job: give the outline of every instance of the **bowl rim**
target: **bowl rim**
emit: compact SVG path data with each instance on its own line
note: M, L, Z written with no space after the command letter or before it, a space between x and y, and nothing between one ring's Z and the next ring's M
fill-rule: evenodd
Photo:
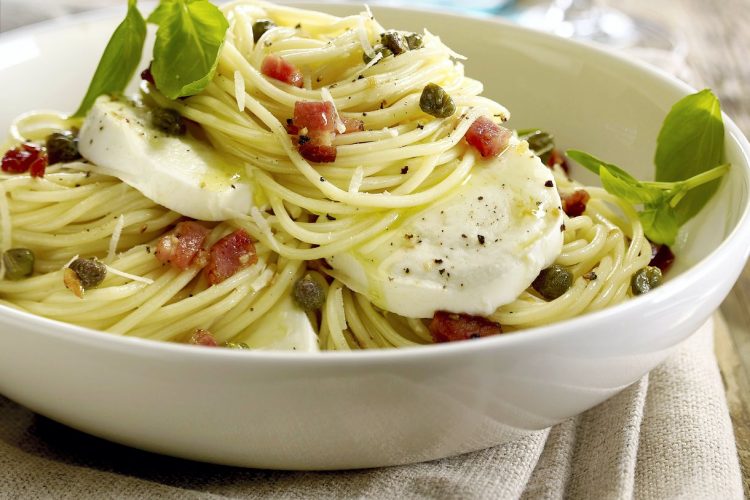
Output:
M564 335L566 331L574 329L587 329L606 321L632 317L633 310L648 309L650 304L661 303L679 291L711 274L729 254L744 246L744 263L750 253L750 195L734 228L714 249L679 275L648 294L632 298L622 303L580 316L508 334L486 337L473 342L457 342L399 348L341 351L302 352L261 350L207 349L196 346L110 333L55 320L0 304L0 316L15 322L36 323L39 327L35 333L90 345L102 349L121 350L130 354L143 355L167 354L171 357L179 356L180 360L201 363L220 359L224 364L251 363L255 364L289 362L304 366L360 366L364 362L371 364L383 364L395 361L431 359L475 354L479 351L533 343ZM436 9L424 9L375 4L372 9L404 13L410 16L425 15L446 18L463 23L485 23L571 49L583 53L612 59L661 82L685 94L696 92L694 88L675 77L639 60L635 60L592 43L564 38L518 25L498 17ZM113 6L32 24L0 33L0 46L22 37L69 29L78 24L114 22L114 15L124 11L124 6ZM725 143L735 140L744 158L744 181L750 185L750 143L734 121L723 112L725 128ZM319 1L302 0L292 1L285 0L277 3L291 4L324 10L326 6L356 7L356 4L335 0L324 4ZM154 2L143 2L147 6Z

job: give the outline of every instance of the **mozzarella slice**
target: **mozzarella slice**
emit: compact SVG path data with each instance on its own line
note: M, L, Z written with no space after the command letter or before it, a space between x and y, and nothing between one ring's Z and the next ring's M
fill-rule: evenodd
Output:
M319 351L318 338L310 322L306 313L295 304L291 296L287 294L285 298L278 301L262 318L251 326L253 332L244 342L252 349L276 350Z
M83 157L92 163L92 170L116 177L139 191L154 202L181 214L198 220L221 221L249 213L252 206L253 190L244 173L244 165L231 164L209 146L187 135L179 137L169 136L151 126L148 108L136 106L129 102L101 96L87 115L79 135L79 149Z
M428 318L438 310L487 316L502 305L513 301L526 289L543 268L548 267L561 252L563 240L561 202L550 170L529 150L526 142L515 141L500 157L483 161L475 166L469 179L451 195L430 205L391 227L380 237L353 250L330 257L327 261L346 285L365 296L381 308L407 317Z

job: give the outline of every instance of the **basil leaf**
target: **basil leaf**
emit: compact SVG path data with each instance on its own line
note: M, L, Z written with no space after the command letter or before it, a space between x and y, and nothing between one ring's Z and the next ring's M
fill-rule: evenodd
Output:
M657 147L654 159L656 170L656 181L681 181L702 173L720 164L722 160L724 139L724 128L719 101L709 88L681 99L674 105L665 119L657 140ZM676 219L680 225L698 213L717 189L720 181L716 180L691 190L675 208Z
M618 177L627 181L638 182L637 179L632 176L624 170L617 166L606 162L594 156L579 150L567 150L566 155L577 162L582 166L594 173L598 175L600 171L600 166L604 166L610 173Z
M599 175L602 185L606 191L634 205L655 205L665 202L665 191L658 188L648 187L635 180L627 180L613 174L603 165L600 166Z
M170 99L196 94L205 88L213 77L218 63L218 54L225 38L228 22L218 8L206 0L162 0L159 6L149 17L149 22L155 22L159 24L153 54L153 62L151 70L158 90Z
M680 226L675 211L667 203L656 206L650 206L640 212L639 215L646 237L651 241L658 244L665 244L669 246L673 245Z
M85 115L98 96L109 93L118 93L123 91L132 77L140 61L146 34L146 24L136 6L136 0L128 0L128 10L125 18L118 26L112 35L101 58L84 97L73 117L81 117Z

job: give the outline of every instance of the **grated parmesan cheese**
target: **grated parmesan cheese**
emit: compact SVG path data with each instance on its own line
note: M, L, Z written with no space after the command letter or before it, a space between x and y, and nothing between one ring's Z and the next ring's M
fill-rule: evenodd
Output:
M334 100L328 88L323 86L320 90L322 98L324 102L326 101L331 103L333 107L334 111L335 123L335 127L338 132L342 134L346 131L346 127L341 119Z
M256 292L261 290L267 286L271 281L274 276L274 272L271 268L266 267L263 271L249 286Z
M375 55L362 69L354 73L351 78L356 78L363 73L376 64L383 58L382 54L378 52Z
M348 188L349 193L357 193L359 190L363 181L364 171L362 166L357 166L354 171L354 172L350 181L349 190Z
M239 70L234 70L235 96L238 108L240 112L244 112L245 106L245 82Z
M105 262L110 262L114 259L121 234L125 224L125 219L122 213L118 218L114 228L112 236L109 243L108 253Z
M372 46L369 41L368 34L365 25L365 19L362 15L367 15L366 13L362 13L357 23L356 32L358 36L361 45L365 54L369 57L374 57L375 52ZM366 5L367 10L369 10Z
M258 227L260 231L264 234L269 241L269 243L274 251L279 252L279 248L275 238L267 221L263 217L259 210L255 207L252 207L250 214L252 219Z
M118 270L109 266L106 266L107 271L115 275L130 279L134 281L142 282L148 284L153 284L154 280L152 279L135 275Z

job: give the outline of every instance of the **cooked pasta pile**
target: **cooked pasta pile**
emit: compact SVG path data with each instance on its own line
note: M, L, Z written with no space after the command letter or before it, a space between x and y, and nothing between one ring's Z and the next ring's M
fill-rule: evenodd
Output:
M422 48L382 59L372 49L384 29L369 13L340 18L321 13L258 2L237 1L221 7L230 24L214 79L203 92L183 100L170 101L149 84L142 87L145 104L170 108L199 125L207 140L231 163L244 165L248 181L253 184L255 208L245 216L205 225L211 228L208 245L237 229L245 229L256 241L257 262L218 284L210 285L199 267L179 271L153 257L159 239L184 217L155 203L121 180L101 174L86 161L53 165L42 178L2 173L0 185L1 251L23 246L36 254L35 275L21 281L0 280L0 298L5 305L50 318L113 333L159 340L185 342L196 329L208 329L218 342L264 347L254 336L255 327L275 305L291 296L295 281L309 274L325 287L326 299L321 311L308 313L321 349L340 350L410 346L433 343L426 318L407 318L379 309L367 297L348 288L320 259L368 244L411 211L446 196L467 180L482 158L463 139L470 125L482 115L504 123L510 115L502 105L481 96L482 84L464 76L461 58L426 31ZM489 317L509 331L550 323L616 304L628 296L632 274L649 263L652 251L633 208L598 188L585 187L591 197L583 215L564 219L564 246L555 262L570 270L575 280L569 290L556 300L545 300L531 288ZM299 100L332 101L341 120L360 120L364 129L335 136L336 160L314 165L301 156L286 124ZM105 281L79 298L63 285L63 270L76 256L99 258L109 269ZM9 147L24 141L41 141L49 132L74 127L75 123L50 113L33 113L21 117L12 125ZM420 110L420 92L429 83L438 83L453 99L458 110L449 118L434 118ZM301 69L304 79L302 88L276 83L260 73L262 60L274 53ZM277 26L254 43L253 22L270 18ZM555 183L561 193L580 188L555 166Z

